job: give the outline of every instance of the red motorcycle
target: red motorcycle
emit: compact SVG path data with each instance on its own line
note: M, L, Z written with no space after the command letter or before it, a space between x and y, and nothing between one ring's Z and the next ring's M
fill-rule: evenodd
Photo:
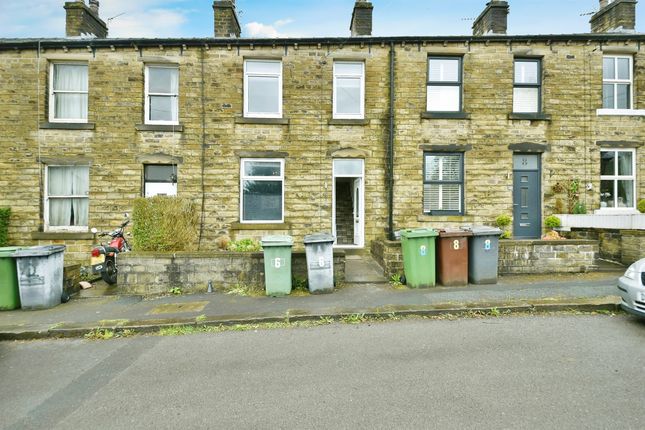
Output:
M126 219L120 227L110 232L103 232L99 233L96 228L92 228L91 232L100 236L111 237L109 244L100 244L94 247L91 252L91 259L92 273L96 274L100 273L102 279L108 284L113 285L117 283L117 255L122 252L130 251L130 246L125 238L124 231L125 227L129 224L130 220Z

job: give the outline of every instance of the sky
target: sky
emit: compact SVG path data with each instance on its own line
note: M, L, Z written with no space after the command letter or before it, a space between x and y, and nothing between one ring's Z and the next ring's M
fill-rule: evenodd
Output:
M355 0L236 0L243 37L349 37L349 25ZM108 21L109 37L121 38L170 37L213 37L213 19L212 0L100 0L100 16ZM373 36L414 36L469 35L474 20L484 8L488 0L372 0L374 7ZM508 35L585 33L590 31L589 14L598 10L599 0L509 0L510 8ZM0 38L65 37L65 21L64 0L0 0ZM645 0L641 0L637 6L636 32L645 32Z

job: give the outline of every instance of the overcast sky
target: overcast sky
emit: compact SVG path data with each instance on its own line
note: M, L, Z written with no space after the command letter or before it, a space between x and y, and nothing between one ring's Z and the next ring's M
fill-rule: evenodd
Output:
M354 0L236 0L244 37L302 37L347 36ZM213 37L213 19L212 0L100 0L100 16L109 21L109 37ZM473 21L483 9L488 0L372 0L374 7L373 36L436 35L470 35ZM588 14L598 10L599 0L509 0L510 9L508 34L545 34L584 33L590 31ZM65 25L64 0L0 0L0 38L45 37L64 37ZM645 0L637 5L637 32L645 32Z

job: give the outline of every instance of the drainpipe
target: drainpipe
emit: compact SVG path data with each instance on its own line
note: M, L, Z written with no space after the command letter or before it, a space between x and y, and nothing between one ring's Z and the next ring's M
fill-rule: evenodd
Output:
M393 197L394 185L394 129L395 111L394 107L395 97L395 53L394 42L390 42L390 83L389 106L389 134L387 148L387 164L388 212L388 240L395 240L393 220L394 201Z

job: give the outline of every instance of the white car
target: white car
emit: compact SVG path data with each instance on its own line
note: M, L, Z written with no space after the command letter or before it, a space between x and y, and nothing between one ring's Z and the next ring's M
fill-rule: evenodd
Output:
M638 316L645 317L645 257L630 265L624 275L619 278L618 283L618 289L622 299L621 304L621 308L627 312L631 313Z

